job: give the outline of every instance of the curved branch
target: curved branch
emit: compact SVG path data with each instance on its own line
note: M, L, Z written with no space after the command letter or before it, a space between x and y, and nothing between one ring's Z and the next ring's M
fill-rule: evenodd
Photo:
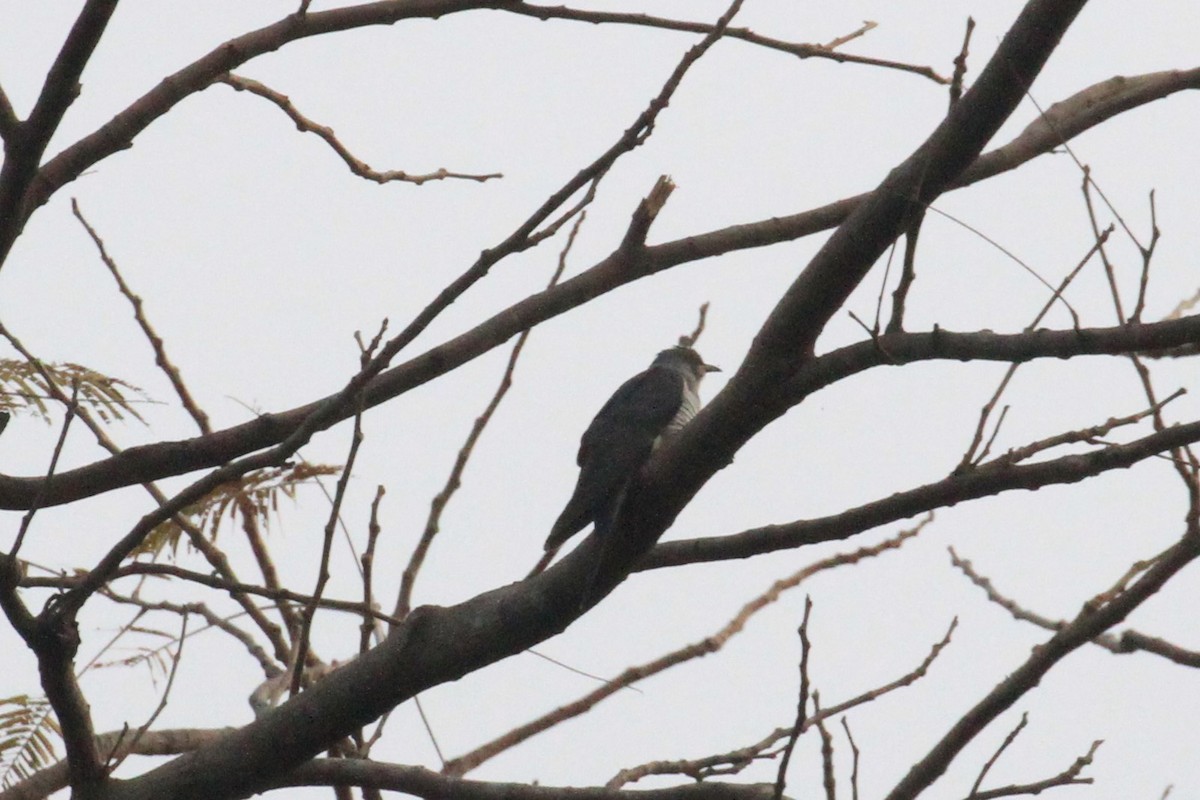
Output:
M1073 621L1044 643L1034 648L1032 655L959 719L944 736L908 773L887 796L885 800L912 800L944 773L951 761L993 720L1039 683L1042 677L1063 658L1122 621L1145 600L1152 596L1177 572L1200 555L1200 531L1191 523L1180 541L1162 555L1147 572L1130 587L1102 605L1088 603Z
M256 57L279 49L290 42L317 35L375 25L390 25L405 19L438 17L469 10L502 8L516 0L380 0L375 2L325 11L290 15L274 23L229 40L196 61L165 78L156 86L95 131L66 148L41 168L19 202L1 207L18 210L21 224L59 189L101 160L131 146L133 139L182 100L208 87L220 76ZM0 249L0 257L7 251Z
M867 196L859 195L799 214L735 226L646 248L637 257L619 250L578 276L517 303L461 335L383 373L369 385L365 401L368 408L383 403L452 370L498 346L520 332L570 310L627 283L685 263L741 249L771 245L819 232L841 223ZM304 406L272 414L201 437L130 448L121 455L58 474L47 488L45 505L58 505L126 486L213 466L284 440L312 411L330 398L323 398ZM1010 170L1116 114L1187 88L1200 88L1200 69L1181 72L1161 72L1129 78L1114 78L1083 90L1047 111L1062 139L1047 135L1049 129L1035 124L1009 143L980 157L954 185L964 186ZM25 510L43 484L43 477L0 476L0 508ZM804 373L818 369L807 365Z
M864 275L884 232L898 229L909 206L891 199L891 190L904 188L920 167L918 199L928 201L966 166L1019 100L1080 7L1078 0L1031 0L1002 42L993 60L930 139L833 236L768 321L748 361L722 393L651 460L644 485L634 486L616 528L601 547L594 535L542 574L480 595L452 607L419 607L379 645L281 706L209 746L180 757L144 775L112 786L111 800L136 800L166 797L189 800L247 796L309 760L321 750L422 691L463 676L537 644L561 631L620 582L701 486L749 437L786 408L768 394L763 404L754 392L782 373L772 362L806 350L805 341L815 338L838 296ZM824 292L808 299L814 321L804 324L793 317L809 292L823 288ZM782 341L788 332L799 334L798 340ZM570 280L560 290L572 291Z
M1126 444L1109 446L1091 453L1066 455L1049 461L992 468L986 466L892 495L831 516L751 529L733 535L659 543L637 567L638 571L698 563L744 558L821 542L844 539L873 528L940 508L1017 489L1035 490L1048 486L1074 483L1107 471L1127 468L1146 459L1180 446L1200 442L1200 421L1172 427Z

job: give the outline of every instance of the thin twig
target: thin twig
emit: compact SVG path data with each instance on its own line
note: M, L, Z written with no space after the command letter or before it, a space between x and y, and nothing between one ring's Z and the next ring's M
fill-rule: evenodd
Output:
M1155 200L1155 193L1152 189L1149 194L1149 204L1151 220L1151 238L1149 244L1143 248L1139 246L1143 260L1137 300L1134 311L1131 317L1131 321L1140 322L1144 311L1151 263L1154 251L1161 236L1161 232L1157 223L1157 214Z
M361 403L354 419L354 426L346 464L338 481L333 504L325 528L317 581L311 600L304 609L302 626L297 646L290 689L293 695L298 694L300 690L309 648L309 640L313 621L319 602L329 578L329 564L334 536L341 507L360 445L363 439L361 422L362 416Z
M216 77L216 82L223 83L240 92L246 91L270 101L284 112L300 131L313 133L323 140L343 161L353 174L380 184L397 181L420 185L426 182L447 179L460 179L481 182L504 177L502 173L474 174L455 172L442 168L426 174L414 174L399 170L376 171L355 156L337 137L332 128L316 123L301 113L286 95L276 91L258 81L231 73Z
M802 59L813 58L827 59L842 63L853 63L897 70L921 76L942 84L948 83L948 79L940 75L930 67L844 53L835 49L839 45L858 37L875 27L875 23L866 22L863 26L847 35L832 40L829 45L788 42L757 34L746 28L728 28L725 36L796 56ZM523 3L505 7L506 11L542 19L560 19L600 23L616 23L699 33L710 33L715 27L710 24L677 20L636 13L602 12L570 8L563 6L551 7Z
M159 509L143 517L136 529L125 537L103 562L106 573L117 570L125 559L158 524L171 518L188 535L190 543L198 550L220 575L233 582L237 582L237 576L224 553L206 538L200 530L181 515L185 509L222 483L259 466L257 457L251 457L242 462L248 465L239 473L236 465L220 469L198 482L171 501L151 481L141 483ZM71 400L64 394L42 362L9 330L0 322L0 333L40 374L48 391L57 402L68 408L72 405ZM256 622L281 656L287 651L278 630L246 596L235 593L234 598ZM76 407L76 415L89 428L99 445L114 457L123 452L84 408ZM65 596L57 598L54 613L66 613L75 602L80 604L105 581L97 576L78 589L80 593L65 605L61 603ZM47 483L44 479L38 491L44 491Z
M705 329L707 314L710 304L707 300L699 306L697 324L690 335L680 337L679 344L686 347L695 347L695 345Z
M805 598L804 612L798 632L801 649L801 655L799 663L799 690L794 722L780 758L775 781L774 800L782 800L786 784L786 774L797 741L806 721L810 690L810 681L808 671L808 663L811 647L807 632L812 606L811 595Z
M107 757L106 772L111 775L120 765L131 751L135 749L138 743L164 710L168 702L178 668L181 660L184 643L187 637L188 616L185 612L182 618L178 643L164 690L157 706L154 711L143 725L139 727L131 739L127 749L114 761L111 760L120 742L114 746Z
M905 232L905 248L901 276L892 295L892 315L885 329L886 334L903 331L903 320L908 294L915 279L915 257L920 230L926 214L922 211L914 215Z
M98 661L106 651L116 644L119 638L130 631L140 615L153 611L164 611L181 617L192 614L202 617L207 622L206 626L193 631L189 635L196 635L210 628L218 630L232 637L244 647L249 655L257 661L266 677L271 678L283 672L275 659L268 654L249 633L233 624L232 619L246 614L243 610L222 618L201 602L176 603L161 600L153 601L119 593L108 586L101 590L102 595L115 603L135 606L138 610L138 615L118 632L79 672L80 677L92 667L105 666Z
M21 126L21 121L18 117L5 90L0 86L0 141L10 142L18 133Z
M397 621L394 617L370 608L359 602L319 598L285 589L275 589L233 581L214 575L191 570L172 564L137 561L125 564L116 570L111 577L112 582L127 576L160 576L171 577L225 591L236 597L240 594L261 596L282 603L286 602L308 604L315 600L320 608L368 616L379 621L393 623ZM20 582L20 586L51 588L66 590L79 585L86 578L86 571L78 571L71 574L45 578L25 578Z
M837 800L834 761L833 740L825 723L825 718L819 715L821 710L819 692L814 689L812 693L812 698L815 721L822 743L821 748L823 785L825 790L826 800Z
M987 760L981 769L968 795L969 799L975 797L987 774L1003 754L1011 745L1028 724L1028 713L1024 712L1016 726L1008 733L998 748Z
M1066 444L1085 443L1093 443L1117 428L1133 424L1154 415L1166 405L1176 399L1186 394L1186 389L1180 388L1169 396L1146 409L1123 417L1111 417L1106 422L1085 428L1054 435L1018 448L1014 448L990 461L977 463L976 467L987 468L1013 465L1054 447ZM986 456L991 443L980 452L980 461ZM1003 414L996 428L1003 419Z
M512 348L499 384L480 416L476 418L468 435L457 455L453 466L441 491L433 498L423 533L402 574L401 585L393 616L402 620L411 610L412 594L416 579L431 545L440 529L440 520L445 508L461 484L462 475L480 437L512 385L515 368L530 333L528 329L519 335ZM585 210L577 218L559 255L557 265L548 282L548 289L558 284L566 268L567 259L586 216Z
M976 24L972 16L968 16L963 41L959 53L953 61L954 69L949 88L949 103L952 108L961 97L964 78L967 71L967 63L970 41Z
M69 429L78 409L79 382L75 381L72 386L72 390L65 417L48 466L44 486L48 486L50 480L54 474L65 443ZM34 502L22 518L14 543L8 555L12 559L16 559L26 534L44 498L44 491L37 496Z
M1200 555L1200 528L1197 524L1198 515L1194 504L1189 510L1187 529L1181 539L1149 570L1121 595L1099 608L1084 608L1078 616L1035 650L1028 659L1005 677L993 690L966 712L889 793L885 800L912 800L942 774L957 754L972 741L980 731L1034 687L1064 657L1122 621L1145 600L1157 593L1170 578Z
M1105 633L1093 639L1092 643L1116 654L1126 654L1140 651L1153 653L1185 666L1200 668L1200 651L1187 650L1157 637L1150 636L1128 628L1119 635ZM998 591L990 580L976 571L971 561L962 558L950 547L951 562L974 584L983 590L990 601L1005 609L1016 619L1028 622L1050 631L1059 631L1069 623L1065 620L1055 620L1029 610Z
M1087 753L1075 760L1067 769L1055 776L1044 780L1026 784L1015 784L970 794L967 800L992 800L996 798L1020 795L1038 795L1049 788L1068 785L1086 785L1094 783L1093 778L1078 778L1079 772L1092 763L1095 753L1104 740L1096 740L1092 744Z
M850 781L852 793L852 800L859 800L858 783L860 752L853 738L846 716L842 716L840 721L850 746L852 754L852 768Z
M981 410L979 420L971 442L955 470L956 473L967 469L977 460L976 456L987 421L1020 364L1014 363L1007 368L1004 376L991 396ZM1063 293L1097 253L1112 231L1111 225L1089 248L1087 252L1076 265L1064 278L1025 330L1033 331L1049 312L1057 300L1066 303ZM1080 322L1068 303L1066 307L1073 313L1077 330Z
M443 773L453 775L463 775L500 753L562 722L587 712L601 701L634 683L677 665L718 651L734 636L741 632L756 613L778 600L782 593L798 585L819 572L860 561L899 547L922 530L932 518L926 518L915 526L877 544L848 553L839 554L811 564L791 575L775 582L764 592L746 603L735 617L713 634L641 665L628 668L615 678L578 699L516 728L469 752L446 763Z
M756 760L774 758L780 752L769 750L792 735L791 726L776 729L758 742L730 752L698 759L679 761L655 761L621 771L606 783L606 788L616 788L651 775L684 774L700 782L715 775L737 774ZM877 699L887 693L908 685L925 676L931 664L949 643L957 624L955 618L941 640L932 647L929 654L916 669L885 685L865 692L856 697L811 714L804 724L805 730L818 722L842 714L849 709Z
M444 769L447 763L440 745L418 696L413 698L416 707L424 728L434 749L436 754Z
M371 506L368 528L368 537L367 546L361 558L363 591L363 609L375 610L375 603L372 585L375 550L381 527L378 516L380 505L386 490L383 485L378 485ZM370 646L372 633L376 630L375 616L364 613L361 629L359 654L365 653Z
M167 355L164 342L145 315L143 299L132 291L124 279L114 259L110 256L102 239L84 216L76 198L71 198L72 213L81 224L96 247L103 262L116 282L120 292L131 303L136 321L153 349L156 364L164 372L185 409L196 423L202 434L212 433L208 415L196 403L184 381L180 372Z

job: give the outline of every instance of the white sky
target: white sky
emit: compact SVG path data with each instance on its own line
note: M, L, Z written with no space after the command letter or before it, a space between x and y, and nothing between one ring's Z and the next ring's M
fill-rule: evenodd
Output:
M441 289L628 127L697 36L477 12L300 41L237 70L282 92L377 170L504 172L503 181L376 185L354 177L328 148L262 99L218 85L190 98L37 212L0 275L0 319L44 360L74 361L141 386L164 404L146 407L150 427L118 424L111 433L123 446L195 435L69 206L74 197L101 234L216 428L246 421L253 410L284 410L335 391L358 367L353 331L371 335L386 316L396 332ZM811 674L828 705L914 668L957 614L956 639L923 682L849 714L860 750L863 797L885 793L958 717L1049 635L1011 619L948 565L949 543L1007 593L1048 616L1069 616L1137 559L1155 554L1181 534L1185 498L1164 461L1068 487L1015 493L949 510L901 552L817 578L762 614L720 654L672 671L489 763L470 777L590 786L644 760L698 757L747 745L794 717L798 624L806 590L813 598ZM693 68L647 144L621 161L602 185L569 263L575 273L609 254L656 176L669 173L678 186L650 235L652 243L802 210L871 188L924 138L946 111L946 89L912 74L791 56L725 40ZM418 584L416 602L450 604L524 575L574 483L577 438L612 389L694 325L699 303L713 302L700 352L732 371L773 303L824 239L824 235L684 266L626 287L535 329L509 395L477 451ZM942 477L958 462L1003 365L938 364L872 371L814 396L748 445L679 518L667 539L717 535L831 513ZM926 797L957 798L1024 710L1031 723L984 786L1037 780L1061 771L1100 737L1093 788L1055 791L1100 798L1200 795L1193 674L1149 655L1117 657L1093 647L1074 654L976 741ZM460 443L500 377L505 346L370 413L344 519L361 544L374 486L386 484L377 586L386 604ZM900 525L852 541L732 563L639 574L540 652L606 676L711 633L773 580L823 556L878 541ZM1155 189L1162 240L1155 258L1147 317L1157 319L1197 289L1197 99L1185 93L1123 115L1071 144L1136 233L1149 233L1147 194ZM119 7L50 153L94 129L172 72L234 35L280 18L294 2L182 4L127 0ZM950 70L968 13L976 18L968 81L975 77L1020 8L1020 2L748 2L735 24L787 40L823 43L872 20L880 25L845 50ZM935 214L924 229L907 328L1019 331L1045 301L1046 289L992 244ZM1067 155L1054 155L936 202L1057 283L1091 245L1077 168ZM1194 67L1200 6L1096 0L1083 13L1032 90L1043 107L1109 76ZM423 696L445 754L452 757L591 689L595 683L525 654ZM1017 373L998 450L1135 412L1145 405L1132 368L1120 361L1029 364ZM214 633L189 640L178 684L158 727L208 727L248 723L247 696L262 676L253 661ZM22 556L59 568L90 565L150 507L144 491L136 487L39 515ZM23 116L79 4L0 0L0 81ZM501 263L406 352L415 356L543 286L557 259L559 240ZM327 504L309 488L272 529L270 542L293 589L312 588ZM98 731L140 725L159 697L146 669L111 669L84 678ZM1132 617L1133 627L1196 648L1194 567ZM0 441L0 471L22 475L42 473L58 428L18 417ZM396 712L382 759L438 765L410 703ZM1092 268L1067 296L1089 325L1114 324L1102 273ZM38 691L33 660L5 628L1 696ZM314 642L323 658L345 658L357 648L357 619L327 615ZM725 2L594 3L594 7L714 21ZM789 795L820 792L816 737L806 737L793 762ZM127 617L100 603L84 617L84 653L94 652ZM342 463L351 430L346 423L317 437L303 454L312 461ZM361 591L350 555L339 545L329 596L356 599ZM1125 240L1114 246L1125 297L1135 296L1140 260ZM819 343L822 351L863 338L858 325L841 313ZM1190 383L1189 364L1153 364L1160 396ZM88 464L103 455L79 427L68 442L64 465ZM870 320L882 273L876 270L848 306ZM1006 142L1038 114L1026 101L996 139ZM227 526L218 540L253 574L236 530ZM1171 420L1196 419L1194 398L1173 404ZM740 780L772 781L775 763L748 769ZM839 781L849 780L848 746L838 737ZM705 382L706 399L724 385L720 374ZM1045 325L1070 325L1061 309Z

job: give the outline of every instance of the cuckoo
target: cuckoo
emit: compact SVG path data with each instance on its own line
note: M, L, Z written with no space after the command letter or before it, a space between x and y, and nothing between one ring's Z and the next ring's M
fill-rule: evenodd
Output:
M583 435L577 457L580 472L573 494L555 523L545 544L547 552L556 549L572 536L594 521L597 534L603 534L615 521L629 484L664 438L687 424L697 413L701 405L698 390L702 377L720 368L705 363L693 348L677 346L658 353L649 368L625 382L601 408Z

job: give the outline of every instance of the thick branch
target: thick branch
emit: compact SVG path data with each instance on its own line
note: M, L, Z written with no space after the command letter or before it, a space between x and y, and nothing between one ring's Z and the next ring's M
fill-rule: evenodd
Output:
M1057 330L1041 329L1012 334L994 333L990 331L954 332L937 329L931 332L889 334L834 350L807 362L788 379L782 393L790 404L797 403L817 390L874 367L895 366L924 361L996 361L1016 364L1042 358L1068 358L1089 355L1110 355L1152 352L1200 342L1200 314L1160 323L1126 325L1113 327Z
M1190 526L1182 539L1162 556L1133 586L1099 608L1089 603L1073 621L1045 643L1036 648L1028 659L1002 681L983 699L960 718L926 756L916 763L905 777L887 796L886 800L909 800L916 797L945 771L951 761L988 724L1036 685L1049 670L1068 654L1123 620L1138 606L1155 593L1175 574L1200 554L1200 532Z
M1138 352L1164 349L1200 341L1200 314L1156 323L1080 330L1040 330L1013 334L941 332L890 334L835 350L806 363L784 385L783 397L790 405L832 383L871 368L931 360L1024 362L1035 359ZM281 414L270 414L207 436L131 448L104 461L56 474L47 485L44 476L26 477L0 476L0 509L25 509L43 486L47 486L43 506L59 505L124 486L220 464L243 453L272 445L294 431L296 426L331 397ZM423 384L473 357L482 331L478 328L385 373L367 386L366 405L376 405ZM478 352L490 349L490 340Z
M175 755L195 749L203 744L212 742L227 733L227 729L168 729L148 732L136 742L132 741L127 730L115 731L97 735L95 741L98 749L104 756L119 758L132 753L142 755ZM64 760L40 770L12 787L0 792L0 800L39 800L67 786L68 763Z
M1172 427L1126 444L1110 446L1090 453L1069 455L1043 462L978 469L955 475L826 517L752 529L726 536L668 542L657 545L636 569L644 570L747 557L827 541L844 539L867 530L932 510L1015 489L1035 490L1047 486L1074 483L1109 470L1125 468L1173 448L1200 441L1200 421Z
M21 224L59 189L101 160L131 146L134 138L185 98L208 87L217 78L258 56L276 51L290 42L317 35L374 25L390 25L405 19L432 18L468 10L503 7L514 0L381 0L338 9L288 16L275 23L229 40L196 61L171 75L95 131L66 148L43 166L23 197L7 198L1 208L14 210L17 224Z
M443 682L455 680L486 665L518 653L559 632L583 612L581 597L598 554L595 540L588 540L557 564L536 577L482 594L455 607L419 607L378 646L325 677L311 688L248 725L199 750L180 757L144 775L111 787L108 800L192 800L245 797L262 790L327 747L419 693Z
M448 777L420 767L391 764L355 759L318 759L301 766L273 785L278 787L322 785L370 787L400 792L429 800L580 800L770 800L772 787L762 784L737 784L717 782L692 783L666 788L636 791L592 787L582 788L542 786L537 784L497 783Z
M116 8L117 0L88 0L81 11L48 73L36 103L28 119L14 128L12 110L6 99L0 112L6 117L5 157L0 173L0 265L4 262L13 243L22 230L26 217L14 212L21 207L21 201L36 173L43 154L64 115L80 91L79 79Z
M637 257L618 251L575 278L519 302L463 334L382 374L367 387L366 407L376 406L446 373L504 343L514 335L583 304L619 286L678 265L740 249L765 246L806 236L838 225L866 196L860 195L799 214L740 225L645 248ZM199 438L131 448L119 456L62 473L47 487L46 506L66 503L128 485L214 466L285 439L317 407L328 397L305 406L273 414ZM1164 72L1129 78L1115 78L1083 91L1052 107L1048 114L1056 119L1055 127L1066 140L1124 110L1187 88L1200 88L1200 69L1183 72ZM1012 142L979 158L955 185L978 181L1015 167L1060 143L1035 124ZM42 476L24 478L0 476L0 509L27 509L42 481ZM1123 86L1121 92L1101 88L1113 85ZM1142 326L1144 331L1160 330L1155 326Z

